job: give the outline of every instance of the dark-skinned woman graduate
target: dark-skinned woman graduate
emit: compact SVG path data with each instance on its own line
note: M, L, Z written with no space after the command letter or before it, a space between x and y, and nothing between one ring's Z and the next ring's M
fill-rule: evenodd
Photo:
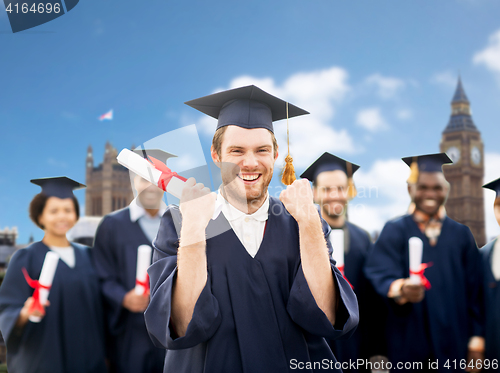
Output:
M10 373L106 373L102 307L98 279L91 263L90 252L87 247L69 242L66 237L68 230L74 226L79 216L78 203L72 190L84 186L66 177L30 180L34 183L42 187L42 192L34 197L30 205L30 217L38 227L44 230L44 236L42 240L16 252L10 261L5 278L0 289L0 329L7 346L7 365ZM39 281L46 254L54 251L59 257L50 289ZM48 302L43 302L40 295L43 289L49 290ZM31 321L38 316L39 322Z
M484 287L485 313L485 321L486 325L485 332L485 364L489 364L492 371L500 371L499 365L500 361L500 241L498 237L485 245L481 250L483 261ZM500 226L500 178L482 186L485 188L490 189L496 192L494 207L495 218ZM494 360L496 358L496 364L491 364Z

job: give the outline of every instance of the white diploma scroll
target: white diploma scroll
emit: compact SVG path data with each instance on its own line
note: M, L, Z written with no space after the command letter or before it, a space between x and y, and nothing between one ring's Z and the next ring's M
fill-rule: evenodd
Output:
M118 163L155 185L158 185L158 182L162 174L162 172L154 167L150 162L139 155L127 149L123 149L117 157ZM185 181L173 176L168 183L165 191L179 199L181 199L183 189L185 185ZM216 204L212 219L215 220L222 210L222 205L217 203Z
M421 267L422 259L423 247L423 243L421 239L417 237L411 237L409 240L409 268L411 272L419 272ZM417 274L410 274L410 282L414 284L421 284L421 277Z
M333 258L336 262L336 265L342 273L344 270L344 229L332 229L329 236L333 249Z
M50 288L52 285L54 276L58 265L59 257L55 252L49 251L46 255L43 263L39 280L39 283L42 287L39 288L39 300L41 305L44 306L48 299L49 293L49 289L43 288L46 287ZM28 319L32 322L37 323L41 321L42 317L35 316L31 315Z
M147 270L151 263L151 258L152 248L148 245L141 245L138 247L137 254L136 281L135 292L138 295L143 295L147 289L139 283L144 283L148 280L147 277Z

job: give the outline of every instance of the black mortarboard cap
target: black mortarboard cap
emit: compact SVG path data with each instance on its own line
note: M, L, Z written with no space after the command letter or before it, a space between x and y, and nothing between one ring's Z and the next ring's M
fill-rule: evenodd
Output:
M318 175L323 172L330 171L340 170L344 172L348 177L352 177L352 176L359 168L359 166L327 152L322 155L305 170L300 176L301 178L305 178L311 181L315 181ZM348 164L351 164L350 176L348 170Z
M442 172L442 168L443 164L449 164L453 163L446 153L437 153L433 154L405 157L401 159L404 161L410 168L413 162L417 162L419 172Z
M499 198L500 196L500 178L499 178L484 185L483 184L483 188L491 189L492 190L496 192L496 198Z
M168 159L174 157L178 157L175 155L167 152L160 149L144 149L140 147L131 150L135 153L146 158L150 156L166 164Z
M42 189L41 193L47 196L51 197L55 197L63 199L68 198L74 197L73 190L83 188L86 186L69 178L64 176L65 177L56 177L35 179L29 180L34 184L39 185Z
M287 102L272 95L253 85L250 85L213 94L186 102L186 104L218 120L217 129L229 125L235 125L246 129L261 128L266 128L274 133L272 122L287 118ZM308 114L308 112L291 104L288 103L288 118Z

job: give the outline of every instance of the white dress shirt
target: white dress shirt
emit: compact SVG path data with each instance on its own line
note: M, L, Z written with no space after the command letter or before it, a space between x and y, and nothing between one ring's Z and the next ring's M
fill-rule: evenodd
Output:
M75 255L74 250L72 246L64 247L54 247L50 246L51 251L52 251L59 255L60 259L66 263L70 268L74 268L75 264Z
M246 214L232 206L219 192L217 197L218 203L222 204L222 212L238 238L246 249L250 256L255 257L262 242L266 223L268 218L269 202L269 196L268 194L262 206L253 214Z
M140 204L136 197L129 205L130 215L131 221L134 222L138 221L139 225L146 236L151 242L155 239L158 231L162 215L163 215L167 208L166 204L162 200L161 202L156 215L152 217Z
M499 281L500 279L500 236L499 236L494 246L492 255L491 260L491 267L495 280Z

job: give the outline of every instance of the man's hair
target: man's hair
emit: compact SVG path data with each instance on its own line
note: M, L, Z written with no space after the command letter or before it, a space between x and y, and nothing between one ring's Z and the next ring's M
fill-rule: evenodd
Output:
M221 158L221 148L223 140L224 134L228 126L224 126L216 130L212 141L212 145L219 158L220 161ZM273 146L273 157L276 157L276 155L278 147L277 141L273 132L269 130L268 130L271 135Z
M39 223L39 218L42 214L45 207L47 201L50 197L42 193L39 193L34 197L29 206L29 215L32 221L41 229L45 229L43 225ZM79 206L78 201L74 195L72 198L74 206L77 219L79 219Z

